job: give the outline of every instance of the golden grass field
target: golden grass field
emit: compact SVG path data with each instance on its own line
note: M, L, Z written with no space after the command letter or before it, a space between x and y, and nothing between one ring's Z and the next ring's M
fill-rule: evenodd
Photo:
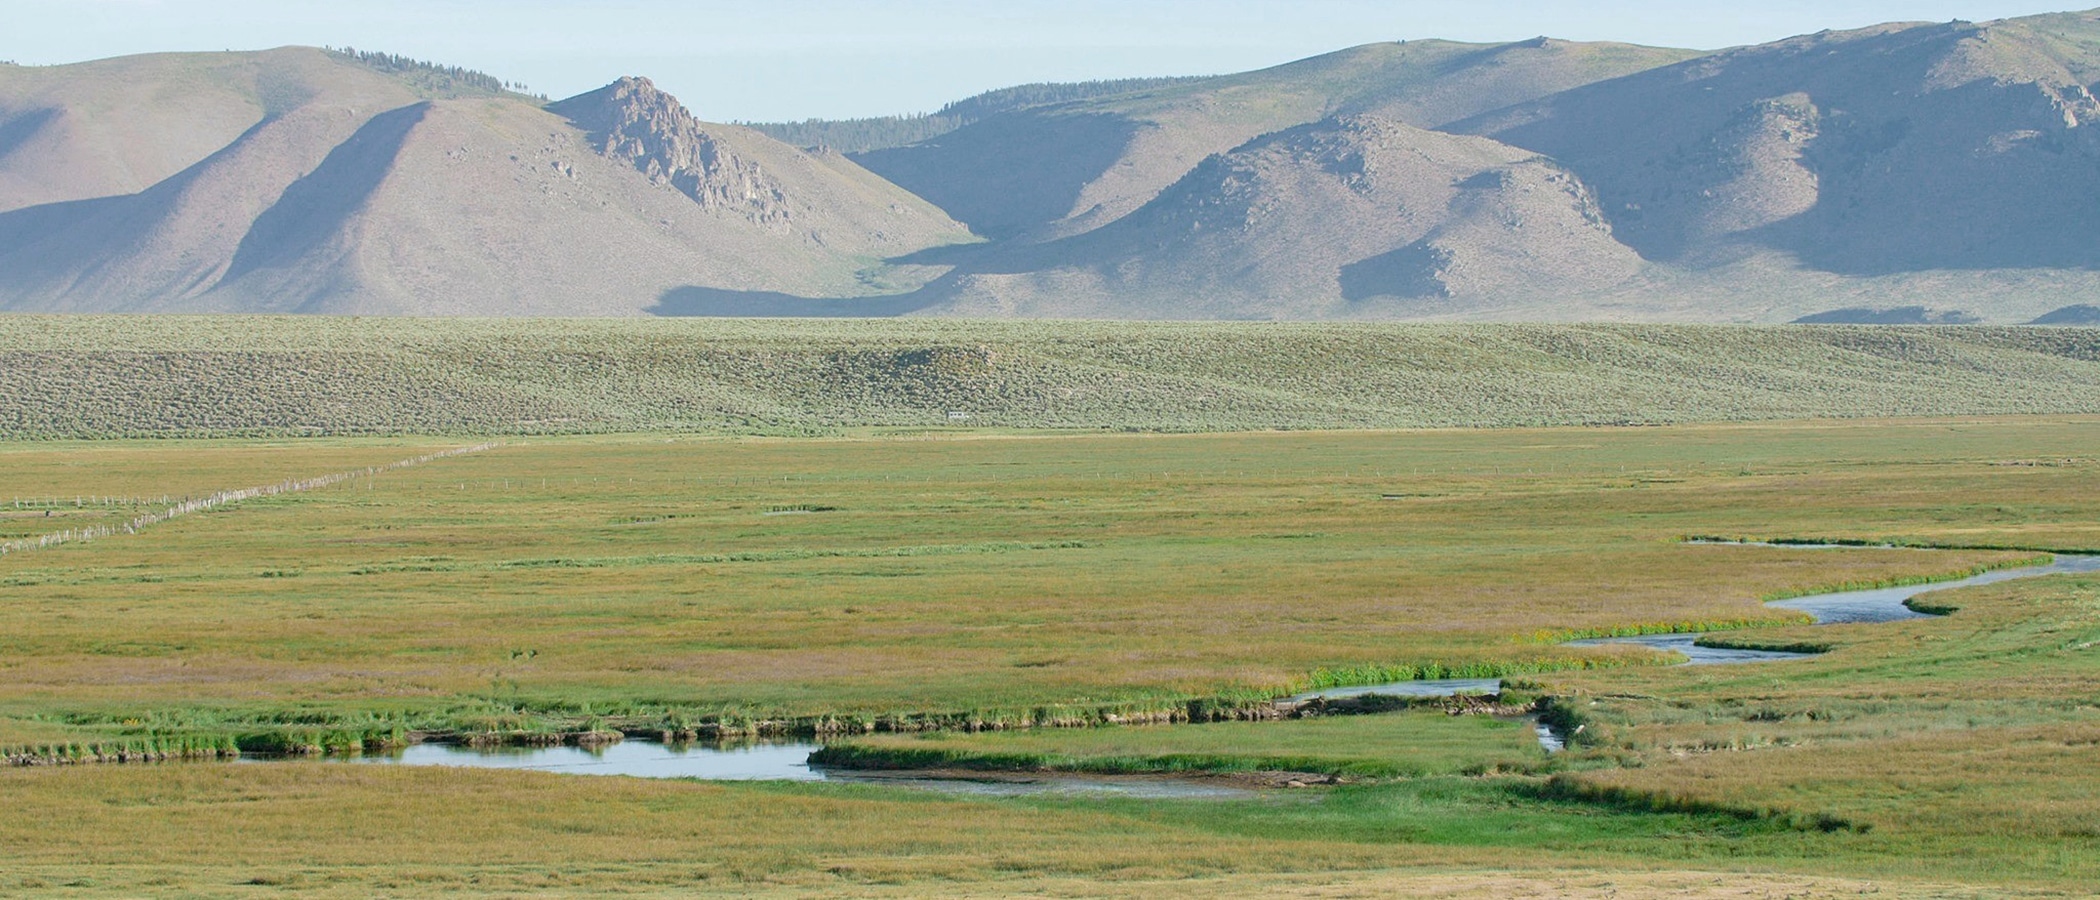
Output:
M1518 673L1514 693L1560 697L1587 717L1590 743L1543 763L1502 727L1454 731L1433 711L1366 718L947 736L943 746L1075 755L1303 759L1411 775L1239 801L965 800L874 787L704 784L308 763L61 766L0 770L0 893L193 895L635 891L1136 895L1168 883L1213 894L1739 895L1746 878L1781 895L1989 896L1995 891L2072 896L2100 875L2100 802L2087 775L2100 734L2100 606L2089 578L2027 580L1952 594L1954 617L1806 631L1758 601L1826 586L1931 576L2032 557L2024 548L2100 548L2100 418L2045 418L1704 426L1190 435L864 433L804 440L650 435L511 439L495 450L191 515L129 535L0 557L0 746L307 730L552 730L815 717L854 722L951 715L991 722L1257 697L1382 666L1486 667ZM473 442L404 438L0 445L0 504L20 498L177 496L360 468ZM1641 666L1642 652L1555 647L1567 633L1762 621L1837 649L1823 659L1722 670ZM1867 539L2008 549L1816 550L1683 544L1689 534ZM39 533L47 517L7 506L0 539ZM122 504L60 506L49 520L74 528ZM1784 813L1827 814L1848 827L1801 830ZM1558 794L1534 774L1475 774L1561 770Z

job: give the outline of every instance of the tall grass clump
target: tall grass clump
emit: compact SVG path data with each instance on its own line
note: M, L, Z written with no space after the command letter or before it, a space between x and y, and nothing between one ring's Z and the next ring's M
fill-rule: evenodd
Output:
M236 740L229 735L204 735L184 734L106 739L48 744L25 745L0 749L0 759L13 766L66 765L93 763L133 763L196 760L230 759L239 755L241 751Z
M1647 664L1644 659L1612 656L1563 656L1501 661L1481 661L1458 663L1430 662L1415 664L1366 664L1354 666L1317 669L1287 687L1284 692L1290 694L1324 689L1420 681L1503 678L1507 676L1617 668L1625 666Z

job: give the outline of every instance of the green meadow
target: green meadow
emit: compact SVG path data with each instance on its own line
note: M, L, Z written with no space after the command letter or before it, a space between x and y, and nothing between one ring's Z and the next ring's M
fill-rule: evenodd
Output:
M1250 800L965 799L884 786L696 783L288 761L46 765L0 769L0 893L232 896L564 891L1131 896L1176 888L1252 896L1354 890L1492 897L1521 889L1579 897L1619 890L1721 897L1746 884L1818 897L1871 887L1886 896L2076 895L2100 875L2100 797L2088 775L2100 728L2100 579L2063 575L1934 595L1951 616L1885 625L1812 628L1762 601L1845 584L1893 584L2034 560L2038 549L2100 549L2100 418L2056 416L1616 427L1136 434L858 429L806 438L661 433L510 437L494 448L305 490L233 502L111 536L0 555L0 747L22 759L91 757L116 747L374 750L409 739L556 740L582 733L823 733L845 753L944 767L1175 773L1220 779L1278 770L1341 776L1341 786L1263 790ZM0 541L120 521L169 499L351 471L479 442L480 438L321 437L0 444ZM1272 698L1315 685L1370 682L1395 675L1503 675L1509 704L1538 702L1580 733L1568 753L1546 756L1522 721L1420 708L1372 715L1247 722ZM1830 646L1815 660L1693 670L1641 649L1560 647L1570 635L1718 629L1741 641ZM1693 536L1838 539L1960 549L1756 547L1685 543Z

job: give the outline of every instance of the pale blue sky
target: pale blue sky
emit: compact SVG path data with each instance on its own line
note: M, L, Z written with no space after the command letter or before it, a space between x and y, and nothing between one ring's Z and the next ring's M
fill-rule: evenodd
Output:
M742 2L499 0L0 0L0 59L42 65L151 51L253 49L290 44L356 46L480 69L558 97L589 90L624 74L648 75L711 121L860 116L926 110L981 90L1023 82L1242 71L1371 41L1438 37L1477 41L1519 40L1536 35L1705 48L1755 43L1807 32L1897 20L1985 20L2064 8L2014 0L1818 0L1555 0L1006 0L979 2L952 0L746 0Z

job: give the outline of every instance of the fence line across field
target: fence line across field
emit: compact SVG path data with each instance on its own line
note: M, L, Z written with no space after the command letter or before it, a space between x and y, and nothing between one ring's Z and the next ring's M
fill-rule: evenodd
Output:
M381 465L305 479L288 480L277 484L224 491L172 505L162 510L142 515L122 524L91 526L52 533L0 543L0 555L72 543L83 542L119 534L135 534L140 530L181 516L251 499L325 488L358 478L374 476L446 458L481 452L500 446L501 442L486 443L437 452Z

